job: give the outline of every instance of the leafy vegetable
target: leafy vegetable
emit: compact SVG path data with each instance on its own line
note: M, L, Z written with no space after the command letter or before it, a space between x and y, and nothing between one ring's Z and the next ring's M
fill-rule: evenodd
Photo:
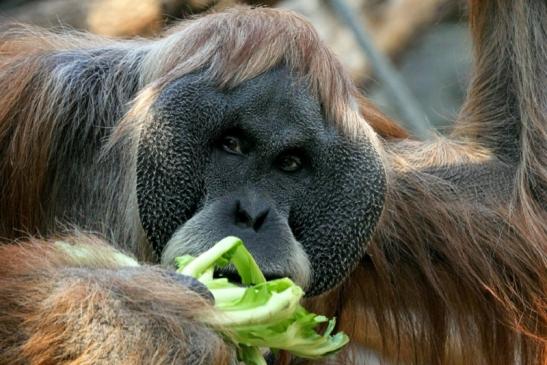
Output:
M215 306L221 311L217 317L204 319L204 321L220 329L228 340L237 345L239 360L249 365L259 365L266 364L260 348L270 348L274 350L286 350L300 357L315 359L331 354L341 349L349 340L345 333L331 334L335 326L335 320L307 312L299 303L304 294L303 290L288 278L267 281L253 258L244 246L242 241L235 237L227 237L219 242L212 248L195 258L188 255L177 258L178 272L196 278L208 287L215 299ZM225 278L213 278L214 269L233 264L246 288L232 283ZM326 329L323 334L316 333L316 328L326 322Z

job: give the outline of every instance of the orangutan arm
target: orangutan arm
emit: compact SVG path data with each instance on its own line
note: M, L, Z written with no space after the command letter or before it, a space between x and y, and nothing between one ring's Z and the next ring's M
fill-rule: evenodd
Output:
M103 252L111 252L108 246L94 238L85 238L87 246L95 249L96 257L87 258L85 262L60 251L54 242L35 241L0 246L0 358L0 364L165 364L169 363L196 364L228 364L233 362L234 354L212 330L199 322L197 318L213 310L210 301L189 288L164 270L146 266L121 268L120 264Z

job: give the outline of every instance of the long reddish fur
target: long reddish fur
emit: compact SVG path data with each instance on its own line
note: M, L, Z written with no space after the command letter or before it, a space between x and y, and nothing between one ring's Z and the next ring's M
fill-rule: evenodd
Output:
M439 364L544 364L546 359L547 215L545 208L547 185L545 106L545 30L540 23L547 15L546 5L533 1L471 1L471 19L477 62L474 79L460 119L450 139L440 138L434 142L398 141L407 137L406 133L360 98L332 55L328 54L296 17L286 23L301 36L292 54L301 63L299 72L313 76L312 84L330 116L341 117L350 95L357 99L361 113L383 139L384 156L388 169L388 193L384 213L366 256L346 283L336 290L310 304L322 312L337 315L340 328L349 334L355 345L375 349L392 362ZM154 361L172 359L168 349L189 339L180 323L190 324L196 313L209 308L200 297L176 289L151 268L149 274L128 280L115 274L108 261L98 260L93 270L107 270L95 278L64 276L63 271L80 266L51 249L51 241L34 240L0 247L0 335L1 363L97 363L109 351ZM27 101L38 93L47 100L42 81L36 75L43 66L41 55L54 50L96 44L97 39L83 39L71 44L60 37L43 41L37 36L0 43L0 66L4 72L0 82L4 94L0 98L0 176L7 185L0 187L0 235L11 239L27 233L39 232L48 218L41 205L53 130L57 127L54 120L36 118L38 106ZM423 171L430 167L447 166L488 161L517 167L511 196L505 201L479 201L455 194L451 184ZM225 70L216 70L220 85L234 85L251 76L242 59L253 54L252 42L267 42L272 33L282 39L283 33L270 32L278 13L265 11L252 23L255 32ZM106 346L81 353L78 343L102 337L104 328L87 325L108 314L108 321L120 320L127 333L112 332L112 341L103 341ZM122 298L140 298L124 302L158 326L146 333L144 323L115 319L123 312L115 312L120 299L115 292L125 293ZM176 75L176 58L159 66L161 85ZM507 142L519 148L511 155L497 145L507 138L507 129L517 126L517 140ZM227 362L230 352L221 342L209 344L219 363ZM350 351L339 362L359 362ZM209 40L201 32L197 45ZM358 125L343 125L358 131ZM90 244L102 244L96 239L90 239Z

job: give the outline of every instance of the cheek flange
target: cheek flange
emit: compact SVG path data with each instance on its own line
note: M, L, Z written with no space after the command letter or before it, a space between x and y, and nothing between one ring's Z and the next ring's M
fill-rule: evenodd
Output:
M384 169L380 157L371 145L359 146L352 146L348 144L335 148L324 155L328 156L328 160L323 161L323 166L339 166L335 168L324 168L316 183L301 199L293 213L297 228L295 233L310 258L312 269L312 284L306 294L311 296L320 294L339 285L353 270L362 258L382 213L385 197L386 181Z
M199 173L203 168L200 160L193 151L183 147L183 140L166 137L173 132L159 126L152 126L146 132L146 136L142 138L139 148L137 167L137 194L139 214L143 227L156 254L160 255L165 244L176 229L193 215L203 193L203 182Z
M226 106L219 94L196 77L187 76L168 86L160 95L151 109L153 116L149 124L144 127L140 137L137 160L137 196L140 219L149 240L156 254L160 257L166 243L179 226L192 217L205 194L203 171L209 155L207 144L210 136L221 121Z

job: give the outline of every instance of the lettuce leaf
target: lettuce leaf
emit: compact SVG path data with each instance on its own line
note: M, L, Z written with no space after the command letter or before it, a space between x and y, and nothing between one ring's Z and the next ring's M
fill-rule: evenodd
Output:
M343 333L332 334L335 327L335 319L330 320L326 317L309 312L299 304L305 292L289 278L267 281L252 256L245 247L240 239L233 237L227 237L196 258L186 255L176 259L179 273L195 277L208 287L215 299L215 305L219 310L218 316L202 319L207 323L219 329L228 341L233 342L238 348L238 359L248 365L266 364L261 349L286 350L300 357L312 359L320 358L336 352L349 342L349 338ZM213 278L214 269L224 267L230 264L234 266L245 288L230 282L225 278ZM322 325L327 327L321 335L317 330Z

